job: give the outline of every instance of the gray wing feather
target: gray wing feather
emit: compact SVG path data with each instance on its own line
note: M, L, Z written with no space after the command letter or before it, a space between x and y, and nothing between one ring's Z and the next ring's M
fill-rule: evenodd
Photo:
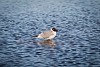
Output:
M44 38L48 38L49 36L53 35L53 32L51 31L47 31L40 34L40 36Z

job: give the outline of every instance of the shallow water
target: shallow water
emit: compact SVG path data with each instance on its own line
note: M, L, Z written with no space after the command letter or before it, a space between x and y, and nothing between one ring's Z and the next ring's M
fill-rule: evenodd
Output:
M100 67L100 7L100 1L98 0L24 0L26 1L20 0L0 0L0 67ZM52 27L54 27L58 29L57 35L54 39L49 41L47 40L32 38L32 36L38 34L43 31L48 30Z

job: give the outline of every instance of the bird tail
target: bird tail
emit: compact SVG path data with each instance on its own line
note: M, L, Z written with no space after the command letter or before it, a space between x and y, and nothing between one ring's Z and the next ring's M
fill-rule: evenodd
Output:
M34 35L36 36L32 36L34 37L38 37L38 35Z

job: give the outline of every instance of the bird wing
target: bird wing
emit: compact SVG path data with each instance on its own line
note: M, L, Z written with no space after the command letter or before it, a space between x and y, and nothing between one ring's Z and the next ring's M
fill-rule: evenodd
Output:
M41 36L43 38L48 38L53 35L53 32L51 31L46 31L42 33L38 36Z

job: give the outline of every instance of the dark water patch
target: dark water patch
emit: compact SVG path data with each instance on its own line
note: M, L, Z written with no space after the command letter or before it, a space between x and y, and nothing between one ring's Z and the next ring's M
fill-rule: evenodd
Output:
M6 64L0 64L0 67L6 67Z

